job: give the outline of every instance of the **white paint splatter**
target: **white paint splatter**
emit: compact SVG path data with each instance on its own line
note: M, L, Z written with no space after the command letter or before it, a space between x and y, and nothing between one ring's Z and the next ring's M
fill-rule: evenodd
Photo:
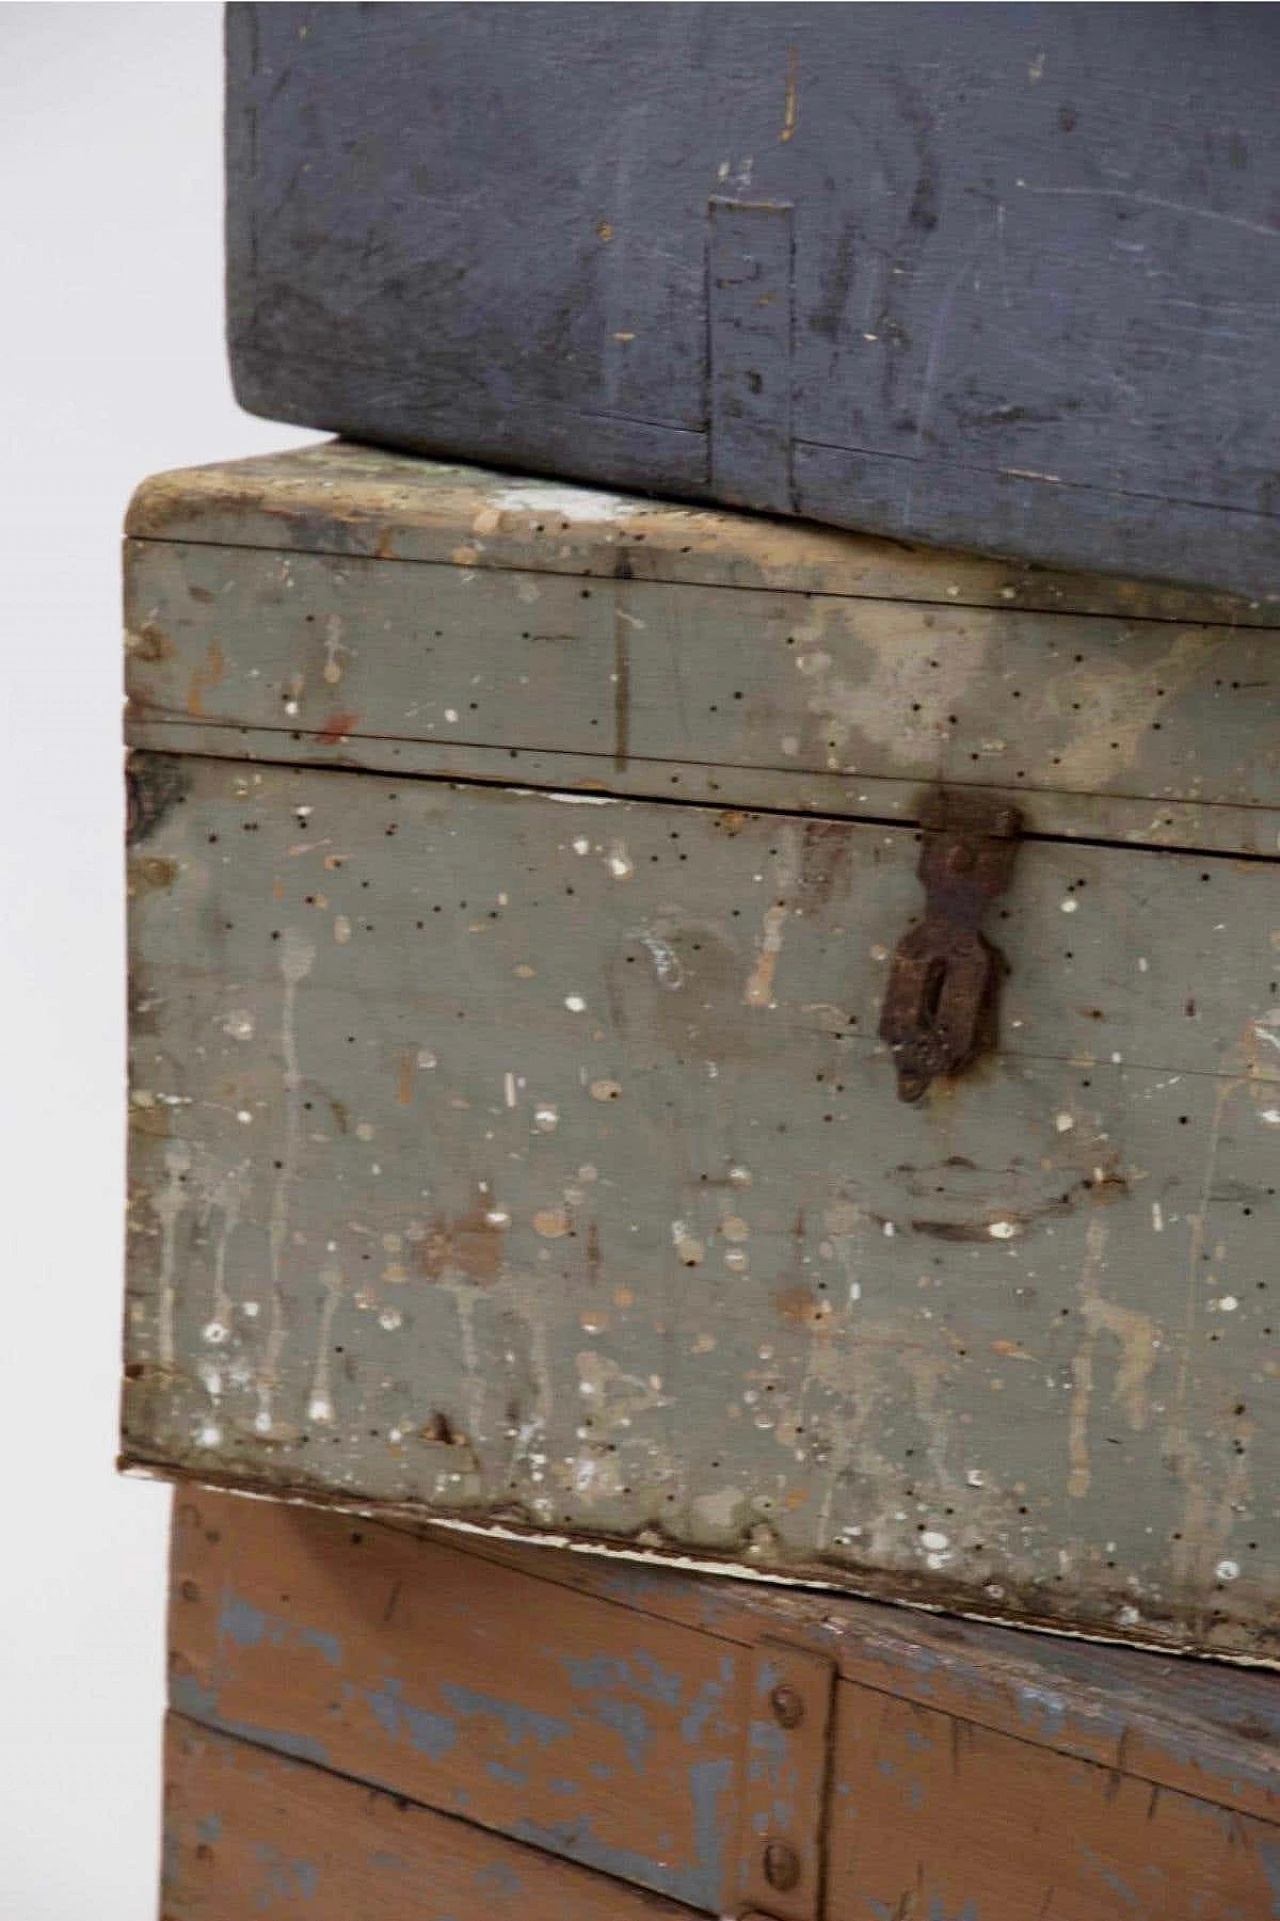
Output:
M298 985L309 975L315 959L315 945L292 928L284 931L278 963L283 982L281 1034L285 1104L282 1145L269 1218L268 1263L270 1282L269 1322L258 1382L259 1412L254 1421L259 1432L270 1432L273 1424L272 1404L286 1332L282 1282L284 1253L287 1242L290 1189L297 1175L300 1139L302 1078L296 1038L296 1001Z
M670 991L678 990L683 985L684 977L683 967L674 949L664 940L654 933L643 931L636 936L645 947L653 960L656 979L661 987Z

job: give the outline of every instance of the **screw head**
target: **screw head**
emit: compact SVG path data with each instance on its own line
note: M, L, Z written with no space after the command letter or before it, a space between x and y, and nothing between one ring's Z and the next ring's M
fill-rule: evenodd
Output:
M801 1869L797 1851L787 1843L775 1840L766 1844L763 1857L764 1874L769 1885L780 1893L794 1889L800 1879Z
M774 1687L770 1695L770 1704L776 1720L784 1729L794 1729L803 1721L805 1712L803 1699L794 1687L784 1683Z

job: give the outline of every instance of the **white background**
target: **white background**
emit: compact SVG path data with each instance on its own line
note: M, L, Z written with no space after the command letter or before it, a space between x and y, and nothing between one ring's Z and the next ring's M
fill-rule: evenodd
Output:
M0 788L0 985L5 1011L0 1052L0 1771L0 1921L149 1921L157 1912L166 1495L160 1487L113 1476L121 1300L123 985L120 753L119 528L131 486L150 471L296 444L308 436L241 415L232 401L221 342L221 16L217 5L9 5L0 5Z

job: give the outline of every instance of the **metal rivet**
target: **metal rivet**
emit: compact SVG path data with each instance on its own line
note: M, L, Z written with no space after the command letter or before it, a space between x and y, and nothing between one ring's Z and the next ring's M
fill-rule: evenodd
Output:
M784 1729L793 1729L801 1723L805 1712L803 1699L796 1689L786 1684L780 1684L773 1689L770 1695L770 1704L776 1719Z
M765 1878L771 1887L780 1892L793 1890L800 1878L801 1869L798 1854L790 1845L780 1841L770 1841L765 1847L763 1861Z

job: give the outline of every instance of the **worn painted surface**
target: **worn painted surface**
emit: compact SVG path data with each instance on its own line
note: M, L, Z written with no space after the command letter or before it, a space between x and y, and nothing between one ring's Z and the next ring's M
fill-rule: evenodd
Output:
M833 1917L885 1921L916 1915L958 1921L1245 1921L1280 1915L1280 1890L1276 1876L1280 1831L1130 1776L1041 1751L1029 1756L1026 1742L973 1727L929 1708L882 1696L865 1700L861 1725L838 1740L835 1790L830 1804L828 1910Z
M133 1162L126 1457L261 1486L681 1551L972 1610L1186 1647L1272 1659L1277 1565L1273 1320L1280 1041L1270 868L1202 855L1028 842L993 930L1009 960L999 1056L972 1076L905 1109L875 1034L889 951L919 905L912 833L865 824L385 780L344 773L138 758L136 778L168 804L133 850Z
M517 1911L535 1921L561 1921L569 1913L583 1921L672 1921L691 1912L619 1881L567 1865L565 1861L391 1796L212 1732L178 1714L167 1723L162 1901L165 1921L257 1921L264 1913L315 1921L485 1921Z
M967 606L1086 613L1214 624L1276 626L1275 606L1234 595L991 559L966 552L938 552L864 535L439 462L335 441L296 450L158 474L141 483L130 504L125 531L133 538L266 548L282 554L313 553L607 578L625 578Z
M739 1649L733 1642L520 1576L448 1546L385 1537L375 1529L256 1503L239 1503L198 1490L179 1504L170 1618L170 1700L176 1710L240 1737L325 1766L702 1909L717 1911L731 1875L748 1704Z
M367 743L444 750L455 773L522 780L521 755L576 756L583 781L678 795L716 793L740 803L745 778L764 804L883 815L882 784L893 783L913 802L923 780L1016 793L1033 832L1061 833L1091 796L1094 833L1276 852L1280 844L1280 739L1272 691L1280 681L1280 646L1272 631L1227 626L628 579L599 581L542 572L536 536L527 570L438 564L390 566L372 559L248 551L187 542L131 542L128 572L128 689L135 722L224 731L221 752L244 752L240 728L252 729L260 755L340 764Z
M1111 1921L1117 1913L1158 1921L1261 1921L1277 1912L1275 1874L1279 1780L1272 1678L1171 1664L1157 1657L938 1621L864 1603L618 1566L537 1549L495 1548L434 1530L422 1540L372 1524L193 1489L176 1501L170 1624L172 1727L168 1766L168 1889L197 1905L173 1910L233 1921L263 1888L281 1902L312 1898L323 1916L341 1889L352 1912L398 1898L394 1869L429 1875L456 1894L451 1914L487 1914L480 1891L467 1900L463 1866L514 1873L536 1911L549 1884L589 1914L600 1883L582 1873L584 1863L651 1890L679 1887L703 1911L732 1915L760 1905L760 1854L777 1832L821 1837L829 1921L968 1914L980 1921ZM717 1782L717 1822L698 1841L694 1773ZM766 1913L817 1912L803 1885L772 1893ZM816 1725L779 1711L778 1685L791 1685ZM838 1674L829 1742L821 1729L833 1668ZM511 1835L538 1842L542 1858L511 1848ZM396 1810L357 1782L403 1796ZM617 1886L615 1912L629 1912L630 1888ZM560 1796L561 1818L548 1824L545 1804ZM741 1850L725 1845L741 1815Z
M922 9L905 41L896 6L714 5L635 6L618 15L578 14L572 35L554 6L485 10L234 6L228 31L229 335L237 395L250 410L395 446L811 516L909 538L1276 594L1280 556L1273 453L1280 149L1274 114L1280 59L1268 12L1252 7L970 6Z

